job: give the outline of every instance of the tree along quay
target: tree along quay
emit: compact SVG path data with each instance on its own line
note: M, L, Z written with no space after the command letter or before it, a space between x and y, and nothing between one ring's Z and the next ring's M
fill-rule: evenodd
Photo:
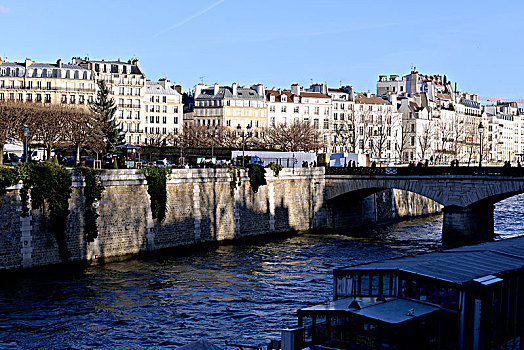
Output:
M175 169L166 176L165 210L163 218L153 216L147 178L140 170L104 170L99 173L101 190L99 201L94 197L97 191L87 191L93 193L87 202L84 194L86 183L81 173L73 172L71 193L64 234L61 238L53 233L48 222L46 208L31 208L26 216L22 215L21 185L7 187L5 195L0 197L0 269L9 270L75 262L94 263L119 259L141 253L192 245L197 246L270 234L274 235L312 230L321 230L333 228L334 211L331 204L326 201L324 168L283 169L276 177L271 169L266 169L265 179L268 184L259 186L257 193L252 190L247 170L241 169L236 172L237 179L232 186L233 177L229 169ZM354 211L342 219L345 227L357 227L374 223L437 212L440 208L435 202L412 193L388 189L355 201L351 204ZM86 216L86 208L94 208L96 212ZM94 217L96 221L96 231L89 222ZM67 255L61 254L59 247L65 247Z

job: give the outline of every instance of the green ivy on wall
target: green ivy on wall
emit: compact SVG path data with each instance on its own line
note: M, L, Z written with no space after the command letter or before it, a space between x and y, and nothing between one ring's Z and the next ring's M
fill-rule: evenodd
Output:
M14 185L18 183L20 179L19 173L17 169L16 168L6 167L0 166L0 196L2 196L6 194L6 188Z
M275 162L271 162L265 167L271 169L274 173L277 178L279 176L279 172L283 169L282 165L274 163Z
M259 187L267 184L265 177L265 168L260 165L252 163L248 164L247 164L249 180L252 189L254 193L258 192Z
M79 167L78 170L82 175L85 182L84 192L85 202L85 230L87 242L93 242L98 235L97 219L99 215L96 210L96 203L102 198L102 193L105 189L101 182L99 171L88 167Z
M151 203L152 217L158 219L160 222L164 219L165 215L167 199L167 191L166 186L167 176L170 172L170 169L157 167L152 167L141 170L146 178L147 182L148 189L148 193L151 199Z
M56 238L61 256L64 261L69 257L65 234L67 218L69 214L69 200L71 196L71 191L72 181L71 174L65 167L49 162L33 164L23 164L18 169L20 177L23 182L23 187L21 190L21 197L23 204L23 215L27 216L29 211L27 206L28 202L28 193L30 190L32 204L32 208L36 209L40 208L45 214L46 204L49 209L49 221Z

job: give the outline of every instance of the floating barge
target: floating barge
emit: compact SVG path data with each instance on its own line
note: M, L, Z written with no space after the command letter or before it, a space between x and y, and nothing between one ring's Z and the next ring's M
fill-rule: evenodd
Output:
M328 303L298 310L298 328L282 330L282 350L293 350L305 348L370 349L523 349L524 325L523 301L524 297L524 237L515 238L452 249L444 251L404 257L334 269L334 299Z

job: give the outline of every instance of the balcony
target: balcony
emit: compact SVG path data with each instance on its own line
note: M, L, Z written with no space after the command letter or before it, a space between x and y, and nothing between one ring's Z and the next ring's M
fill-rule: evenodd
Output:
M49 88L45 87L40 88L30 87L17 87L3 86L5 87L0 87L0 89L15 90L44 91L58 91L75 92L79 92L96 93L96 89L74 88L69 88L53 87Z
M140 109L141 107L141 105L137 104L139 105L133 104L118 104L118 107L121 108L127 108Z

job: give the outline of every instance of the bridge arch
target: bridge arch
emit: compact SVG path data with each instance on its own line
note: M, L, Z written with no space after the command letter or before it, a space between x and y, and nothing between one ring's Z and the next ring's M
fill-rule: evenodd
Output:
M392 175L388 174L326 175L325 200L330 201L337 201L352 195L357 197L387 189L398 189L412 192L432 200L442 205L444 214L443 225L443 237L452 239L463 238L486 239L494 236L493 208L495 203L510 197L524 193L524 174L519 171L519 176L514 176L475 174L460 175L438 174L432 175L426 174Z

